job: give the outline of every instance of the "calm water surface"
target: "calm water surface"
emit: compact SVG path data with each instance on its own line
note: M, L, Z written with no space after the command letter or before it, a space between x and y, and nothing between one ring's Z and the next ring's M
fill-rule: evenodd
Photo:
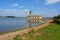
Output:
M0 18L0 32L6 32L15 30L19 30L24 28L28 28L29 26L28 25L27 18ZM34 23L36 24L32 24L32 26L35 26L40 24L38 23ZM44 22L44 21L43 20L43 22Z

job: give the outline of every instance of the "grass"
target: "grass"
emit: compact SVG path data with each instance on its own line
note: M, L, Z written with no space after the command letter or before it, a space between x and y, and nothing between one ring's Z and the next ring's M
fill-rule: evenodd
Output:
M60 25L56 24L50 24L50 25L40 30L37 30L35 33L34 31L30 32L27 34L25 34L21 36L17 35L13 40L60 40Z

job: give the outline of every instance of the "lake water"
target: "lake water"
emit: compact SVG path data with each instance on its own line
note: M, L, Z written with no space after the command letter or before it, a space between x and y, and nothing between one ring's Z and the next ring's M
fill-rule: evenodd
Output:
M27 25L29 25L27 21L27 18L22 18L24 17L20 18L0 18L0 32L6 32L16 30L25 29L23 28L28 28L29 26ZM36 23L34 24L33 22L32 26L36 26L40 24L41 23ZM44 24L44 21L43 22Z

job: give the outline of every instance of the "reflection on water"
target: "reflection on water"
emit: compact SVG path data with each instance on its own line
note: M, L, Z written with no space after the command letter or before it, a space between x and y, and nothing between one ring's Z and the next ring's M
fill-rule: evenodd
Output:
M26 18L0 18L0 32L5 32L15 30L23 29L24 28L28 28L28 26L29 28L28 23ZM32 26L35 26L40 24L42 23L32 23Z

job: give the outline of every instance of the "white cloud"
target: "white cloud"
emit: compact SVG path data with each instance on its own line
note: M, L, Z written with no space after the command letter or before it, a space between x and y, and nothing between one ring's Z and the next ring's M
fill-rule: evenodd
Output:
M10 11L10 9L5 10L8 11Z
M18 3L14 3L10 5L13 7L24 8L26 7L22 5L19 5Z
M60 2L60 0L46 0L45 4L48 5L46 4L51 4L55 3Z
M58 9L53 9L50 11L56 12L57 10Z
M25 11L29 11L29 9L24 9Z
M15 4L11 4L11 6L15 6L15 7L20 5L17 3L13 3Z
M19 8L26 8L23 6L19 6Z
M26 9L22 10L10 9L2 9L4 10L0 10L0 16L22 16L20 17L24 16L23 17L28 15L28 10Z

